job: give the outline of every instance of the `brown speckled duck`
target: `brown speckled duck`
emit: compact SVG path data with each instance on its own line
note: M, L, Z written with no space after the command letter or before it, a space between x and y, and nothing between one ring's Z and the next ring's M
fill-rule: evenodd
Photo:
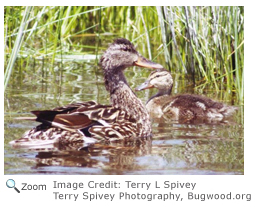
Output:
M108 48L102 56L100 60L100 64L103 70L105 82L105 86L110 95L112 105L102 105L92 101L71 104L63 107L59 107L52 110L36 111L31 112L37 117L21 117L20 119L32 120L41 122L41 124L26 132L23 137L17 140L10 142L11 145L18 147L26 147L46 145L58 142L62 143L79 142L90 143L94 143L98 141L107 140L129 139L142 137L146 138L151 136L151 125L148 113L143 103L136 96L129 86L123 73L126 68L132 66L137 66L156 69L162 67L162 65L152 62L141 56L136 50L131 42L122 38L118 38Z
M146 107L149 112L150 116L154 118L159 118L163 116L173 119L193 120L199 118L217 120L221 120L225 117L232 115L237 108L233 106L228 106L222 103L218 102L206 97L198 95L186 94L171 96L173 81L171 74L167 70L163 69L158 69L153 71L145 82L136 88L137 92L138 91L151 88L158 88L158 93L151 97L147 102Z

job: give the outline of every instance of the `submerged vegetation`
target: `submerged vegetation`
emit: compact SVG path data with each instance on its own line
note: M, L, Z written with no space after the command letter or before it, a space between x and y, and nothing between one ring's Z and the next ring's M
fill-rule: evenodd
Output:
M243 104L244 92L244 7L130 7L101 7L79 6L57 7L4 7L4 31L5 35L4 44L5 71L4 84L6 89L14 70L14 66L19 58L22 62L22 70L27 71L26 66L32 61L48 60L51 66L47 72L55 74L54 65L57 59L64 59L72 55L72 59L95 59L97 64L97 56L102 50L101 45L109 43L108 39L120 36L130 39L139 49L146 56L156 61L164 58L165 62L160 63L173 72L187 75L194 83L194 87L202 89L207 86L212 87L218 92L224 90L234 94L239 103Z

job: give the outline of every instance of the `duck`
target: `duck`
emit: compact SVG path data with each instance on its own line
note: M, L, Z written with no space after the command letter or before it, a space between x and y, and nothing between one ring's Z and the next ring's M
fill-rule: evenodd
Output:
M158 92L149 99L146 104L146 107L149 113L152 118L159 118L163 117L169 119L191 121L189 120L203 119L214 120L218 121L230 116L238 109L236 106L229 106L211 99L207 97L201 95L189 94L182 94L173 96L171 95L173 84L173 80L172 76L169 71L163 68L157 69L150 73L150 74L146 81L137 87L135 90L139 91L147 89L154 88L158 89Z
M56 143L67 144L65 143L83 142L84 146L101 141L110 141L124 139L150 138L152 132L149 114L147 110L142 102L131 89L124 75L124 70L129 67L133 66L137 66L145 68L156 69L162 68L163 66L149 60L144 57L136 50L134 45L128 40L124 38L117 38L109 46L100 59L100 65L102 69L104 78L105 88L109 92L111 105L103 105L93 101L74 103L68 105L55 108L51 110L46 110L30 111L36 117L17 117L21 120L27 120L40 122L39 125L27 131L20 139L11 141L10 144L14 147L32 147L46 145L50 145Z

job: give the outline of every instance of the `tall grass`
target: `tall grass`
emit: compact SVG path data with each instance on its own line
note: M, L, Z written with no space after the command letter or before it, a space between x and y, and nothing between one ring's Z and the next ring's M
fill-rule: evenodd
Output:
M69 6L67 7L4 7L5 56L5 87L7 87L16 58L39 59L49 59L52 65L50 72L54 73L53 66L57 57L69 54L85 55L90 54L97 55L101 50L100 45L110 42L109 37L121 36L132 40L143 54L156 61L166 60L162 64L174 73L180 73L193 80L195 87L203 90L206 86L213 87L217 92L225 90L236 95L242 104L244 95L243 90L244 82L243 78L244 44L244 7L134 7L109 7Z
M15 62L19 51L24 37L23 32L25 31L28 24L28 20L30 13L30 12L32 8L29 6L28 8L27 6L25 11L21 22L20 25L15 42L14 44L12 53L11 53L9 61L4 75L4 90L6 89L8 82L10 78L10 76L12 72L13 66Z
M244 30L243 7L164 7L159 9L158 13L161 13L159 20L161 24L165 23L166 27L161 27L162 33L169 34L169 42L165 43L169 45L168 51L171 58L171 68L172 68L179 72L186 72L186 71L194 77L196 75L198 80L204 80L202 84L201 84L196 87L203 87L211 82L217 91L225 89L225 90L234 91L237 93L239 100L243 100L243 83L244 39Z

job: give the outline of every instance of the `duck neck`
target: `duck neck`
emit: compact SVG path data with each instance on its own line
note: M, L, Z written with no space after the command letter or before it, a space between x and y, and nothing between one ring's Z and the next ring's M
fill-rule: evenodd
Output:
M114 70L110 70L110 73L108 70L104 70L104 74L105 84L106 90L110 92L110 95L116 90L119 88L119 84L121 83L125 83L127 86L128 84L125 77L123 73L123 69L112 69Z
M106 88L110 93L111 101L113 106L120 108L124 111L128 112L131 116L135 118L141 126L140 127L140 135L143 136L149 136L151 133L151 125L148 112L147 112L146 108L140 99L137 98L137 97L131 89L123 73L123 70L115 70L115 72L111 73L106 73L104 74L105 78L105 84Z
M166 95L171 95L172 87L172 85L170 88L164 89L159 89L157 93L151 97L150 98L147 102L147 103L153 99L157 97L163 96Z

